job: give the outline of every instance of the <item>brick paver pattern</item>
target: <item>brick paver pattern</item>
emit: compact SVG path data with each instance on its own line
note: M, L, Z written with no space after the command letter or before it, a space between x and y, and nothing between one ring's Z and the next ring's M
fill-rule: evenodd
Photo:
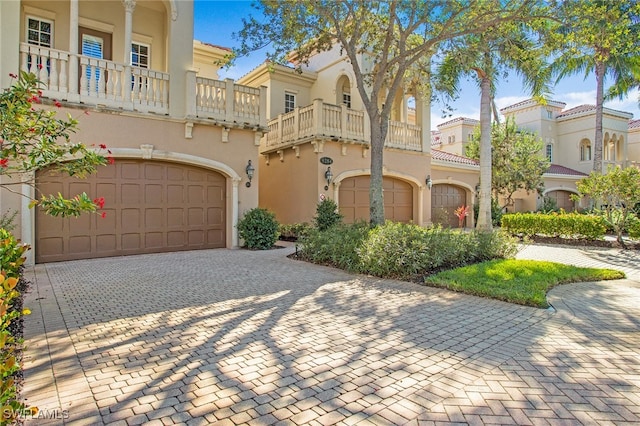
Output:
M252 425L415 424L636 424L640 422L640 264L637 253L603 249L571 249L548 246L530 246L521 251L520 257L561 261L586 266L612 266L626 271L628 279L611 282L574 284L557 287L548 296L555 309L541 310L424 287L415 284L347 274L341 271L285 258L294 248L260 252L222 249L89 260L37 265L27 271L33 287L25 302L34 313L25 320L25 383L22 395L45 414L65 413L57 419L28 420L26 424L248 424Z

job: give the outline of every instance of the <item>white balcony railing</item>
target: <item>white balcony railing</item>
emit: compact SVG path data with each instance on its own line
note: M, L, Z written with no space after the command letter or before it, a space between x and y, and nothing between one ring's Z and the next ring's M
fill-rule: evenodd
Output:
M200 118L213 119L227 122L246 123L260 123L260 113L265 111L265 107L261 106L261 102L265 102L261 89L235 84L231 78L223 81L199 77L195 77L196 101L196 106L195 115Z
M42 83L44 96L56 99L137 111L168 114L169 104L169 73L131 66L110 61L22 43L20 47L21 57L21 69L36 74ZM75 61L79 66L78 72L73 73L71 61Z
M311 105L295 109L268 122L268 132L263 142L262 152L270 152L315 138L320 138L366 144L370 143L364 111L360 111L349 109L345 105L339 106L325 103L321 100L317 100ZM422 151L422 131L420 126L400 122L390 121L385 146L414 151Z
M107 60L94 58L63 51L21 43L20 47L21 69L35 74L42 83L43 96L59 100L115 108L127 111L147 112L168 115L170 104L169 93L170 77L169 73L136 67ZM223 81L196 77L195 72L187 71L187 88L186 99L177 100L187 104L186 116L239 124L258 128L265 126L266 100L264 89L248 87L236 84L230 79Z

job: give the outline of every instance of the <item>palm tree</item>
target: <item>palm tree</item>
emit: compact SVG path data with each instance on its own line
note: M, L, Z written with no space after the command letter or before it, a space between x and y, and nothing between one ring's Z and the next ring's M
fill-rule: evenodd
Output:
M452 96L458 93L458 84L463 76L470 76L477 81L480 91L480 177L479 214L476 226L479 230L490 231L492 227L491 212L491 175L492 171L491 148L491 123L492 105L498 79L509 70L515 70L523 79L524 83L534 96L539 97L548 92L548 71L545 66L543 50L534 38L535 34L533 24L539 24L541 21L514 22L495 27L481 35L472 35L458 39L448 45L442 61L437 70L435 88Z
M624 98L633 87L639 86L640 50L640 4L632 0L609 1L605 0L574 0L569 2L563 2L559 8L559 15L562 22L558 30L549 32L549 46L555 47L558 53L551 67L552 72L556 77L556 83L569 75L584 74L585 80L593 71L596 79L596 121L595 126L593 171L603 173L603 105L605 100L615 97ZM605 95L605 81L608 77L611 81L611 85Z

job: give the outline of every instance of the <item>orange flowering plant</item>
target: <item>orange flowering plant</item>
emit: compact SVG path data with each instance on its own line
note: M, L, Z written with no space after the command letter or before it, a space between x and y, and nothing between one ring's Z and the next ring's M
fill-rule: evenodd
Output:
M33 173L46 168L71 176L83 177L96 171L97 167L112 162L112 156L103 156L101 152L107 148L102 143L98 149L92 149L81 143L71 142L71 134L76 132L78 121L70 116L65 119L56 119L56 111L34 106L43 102L39 82L34 74L21 71L19 75L9 74L13 80L12 85L0 93L0 175L11 178L0 185L4 189L12 191L14 185L25 184L33 185ZM55 195L42 195L31 202L30 207L38 205L53 216L78 216L83 212L96 212L104 203L96 203L85 192L68 199L59 194ZM63 106L58 100L52 100L53 105L58 108Z
M463 224L465 219L469 214L469 206L465 206L463 205L459 207L454 211L455 216L458 218L459 226L459 227L463 227Z

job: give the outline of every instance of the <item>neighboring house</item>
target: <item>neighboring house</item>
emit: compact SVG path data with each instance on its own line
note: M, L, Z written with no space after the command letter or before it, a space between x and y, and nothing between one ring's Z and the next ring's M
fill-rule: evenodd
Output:
M352 69L338 48L316 54L300 72L288 67L265 62L240 79L240 83L255 87L266 86L268 94L267 113L269 120L267 133L260 143L260 205L274 211L278 220L283 223L310 222L314 216L318 201L327 198L335 200L346 222L369 219L370 142L368 117L356 87ZM422 130L430 128L429 105L408 91L395 98L385 148L383 166L385 217L390 220L427 225L432 223L433 211L445 211L443 221L458 226L453 212L458 206L473 204L479 172L477 164L467 159L437 153L431 149L431 132ZM471 217L466 226L474 226Z
M532 99L529 99L504 108L499 111L507 118L513 118L519 127L537 134L544 143L544 153L552 164L550 168L544 175L545 188L541 198L537 194L520 191L514 195L513 204L506 207L507 211L525 211L538 209L545 196L554 199L558 206L568 211L574 210L577 206L571 199L571 195L577 193L576 181L590 173L593 168L593 143L595 132L595 105L581 105L564 111L565 103L552 100L543 105ZM605 108L603 126L603 173L610 165L625 166L640 161L640 120L629 121L633 114ZM459 155L464 155L464 147L480 122L470 118L458 117L438 125L438 131L432 135L432 147Z
M266 98L264 88L241 86L230 80L217 81L218 63L230 52L226 49L193 40L193 2L185 0L101 2L77 0L43 1L0 1L0 87L11 85L9 74L25 69L35 72L44 85L44 98L63 102L59 114L68 113L79 119L79 131L73 139L90 145L107 144L116 164L100 168L98 174L85 180L51 176L45 171L36 172L36 188L23 184L18 191L33 197L41 192L72 195L84 191L91 195L105 197L106 218L90 215L70 219L52 218L27 208L28 200L6 191L0 193L1 210L18 209L17 236L34 248L36 262L218 247L238 246L236 223L243 212L258 205L258 187L261 173L256 173L251 186L247 188L247 163L257 164L259 140L266 128Z

